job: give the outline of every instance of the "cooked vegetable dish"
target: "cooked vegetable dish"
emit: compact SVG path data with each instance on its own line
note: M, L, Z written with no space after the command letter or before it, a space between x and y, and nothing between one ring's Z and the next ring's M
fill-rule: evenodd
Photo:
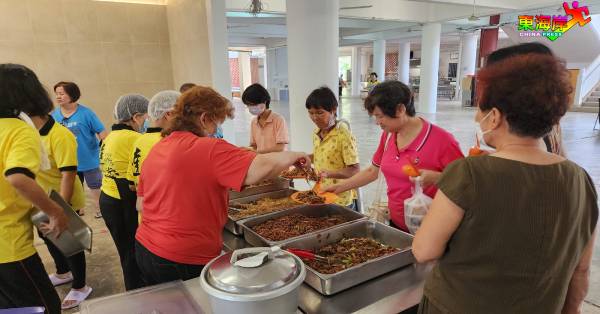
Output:
M335 243L324 246L317 250L315 254L325 257L327 261L312 260L302 259L307 265L319 273L328 274L333 274L354 266L385 255L398 251L398 249L390 246L384 245L370 238L347 238Z
M349 218L339 215L335 215L320 217L310 217L297 213L269 220L257 225L252 228L259 235L271 241L280 241L337 225L349 221Z
M283 171L280 175L281 177L286 178L295 178L302 177L302 178L306 177L308 172L308 176L307 179L314 181L318 181L318 176L313 168L310 168L305 171L300 169L296 167Z
M298 201L299 201L305 204L324 204L325 202L325 198L318 195L312 190L308 190L310 191L305 191L299 192L298 197Z
M260 199L250 203L231 203L230 207L238 209L239 210L229 210L228 212L233 220L237 220L253 216L265 214L282 210L298 206L300 205L289 197L275 199L271 198Z

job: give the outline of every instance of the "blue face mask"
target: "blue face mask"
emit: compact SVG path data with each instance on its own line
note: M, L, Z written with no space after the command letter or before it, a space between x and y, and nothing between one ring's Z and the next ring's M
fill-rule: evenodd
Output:
M146 133L147 130L149 126L149 121L150 120L146 119L143 124L140 130L140 133Z
M209 137L214 138L222 139L224 137L223 135L223 131L221 125L217 125L217 129L216 129L215 133L211 134L209 134Z

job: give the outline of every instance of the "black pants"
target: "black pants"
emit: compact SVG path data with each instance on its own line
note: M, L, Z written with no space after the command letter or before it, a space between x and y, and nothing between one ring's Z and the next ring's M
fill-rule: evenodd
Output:
M50 254L54 261L56 268L56 274L63 274L71 272L73 277L72 288L75 289L80 289L86 286L86 261L85 254L83 251L67 258L52 242L42 235L42 233L38 231L38 235L42 238L46 245Z
M147 249L140 243L137 240L135 244L137 262L143 274L145 281L148 285L153 285L178 280L186 280L199 277L204 265L193 265L174 262L163 258L154 254Z
M49 314L61 314L61 303L58 295L50 280L46 271L38 254L37 253L29 257L18 262L4 263L0 263L0 309L26 307L43 306Z
M125 205L127 203L109 196L101 192L99 203L101 212L107 227L113 239L119 255L123 273L125 286L127 291L145 286L135 259L134 245L135 241L135 235L138 224L138 214L136 209Z

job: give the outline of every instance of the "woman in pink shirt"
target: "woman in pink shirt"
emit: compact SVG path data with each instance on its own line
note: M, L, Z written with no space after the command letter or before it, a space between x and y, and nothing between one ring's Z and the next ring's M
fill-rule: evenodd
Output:
M284 151L289 141L288 130L284 118L280 115L274 112L269 109L270 99L270 95L262 85L255 83L246 88L242 95L242 101L248 108L251 114L255 116L251 121L250 140L250 146L258 153L262 154L267 153Z
M454 160L463 157L460 147L452 135L446 131L422 118L416 116L412 94L408 86L398 81L386 81L375 86L366 99L364 105L368 112L376 118L376 122L384 132L381 137L379 146L373 157L371 166L339 184L331 186L325 190L336 193L340 193L366 185L378 179L380 168L386 180L388 188L387 193L391 219L391 225L408 232L404 216L404 201L412 196L412 190L414 184L407 175L403 173L402 167L410 161L420 169L424 187L424 193L433 198L437 190L435 185L445 167Z

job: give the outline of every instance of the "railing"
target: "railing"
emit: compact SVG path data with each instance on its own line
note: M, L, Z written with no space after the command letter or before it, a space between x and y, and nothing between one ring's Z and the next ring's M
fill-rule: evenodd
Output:
M586 98L593 92L595 87L600 83L600 55L598 55L594 61L586 68L581 81L581 91L580 95L585 95L579 99L579 103L583 103Z

